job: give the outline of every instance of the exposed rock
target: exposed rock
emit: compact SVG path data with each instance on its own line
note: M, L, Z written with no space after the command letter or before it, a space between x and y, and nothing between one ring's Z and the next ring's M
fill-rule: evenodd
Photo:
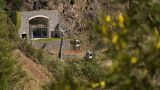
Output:
M69 30L70 34L71 36L75 34L77 34L88 29L88 21L92 21L97 20L97 13L101 11L102 12L107 14L111 14L112 15L119 10L123 9L127 7L127 4L121 4L117 3L116 6L114 2L114 4L109 2L109 0L27 0L23 0L23 4L21 9L20 10L24 11L28 11L35 10L35 7L37 11L38 10L44 9L51 10L58 9L62 17L62 24L65 28L65 29ZM7 7L8 9L12 10L13 4L12 6L12 1L8 0ZM35 1L37 1L38 4L35 4Z

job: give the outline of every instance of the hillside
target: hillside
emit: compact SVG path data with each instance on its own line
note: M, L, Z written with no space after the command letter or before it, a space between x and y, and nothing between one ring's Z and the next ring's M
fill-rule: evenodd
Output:
M40 64L35 63L35 62L22 53L21 51L17 49L18 50L14 50L12 54L13 54L13 58L18 62L17 65L21 65L20 66L22 70L24 74L25 72L25 76L21 78L20 78L19 82L17 82L13 88L13 90L23 90L21 89L26 90L43 90L43 86L49 85L53 79L53 78L52 74L48 71L49 70Z
M99 0L38 0L37 5L35 1L33 0L22 0L12 1L8 0L5 8L8 11L24 11L43 10L58 10L60 14L61 18L61 23L60 27L61 27L66 30L67 30L67 35L71 40L76 39L78 39L82 41L81 44L82 49L86 50L93 49L93 45L90 45L95 42L90 38L96 36L92 33L95 33L93 29L94 29L93 25L92 24L96 22L97 24L99 16L101 16L101 14L116 15L118 11L123 11L127 8L129 3L127 2L119 3L115 3L111 0L103 0L105 1ZM90 47L85 47L87 46L92 46Z
M93 21L97 21L99 13L100 12L106 13L112 15L114 15L117 11L122 10L128 7L128 2L120 4L121 3L113 3L109 1L111 0L100 1L102 0L39 0L38 4L36 5L34 1L35 0L17 0L17 4L16 1L12 1L8 0L8 1L6 4L6 9L9 11L16 11L14 10L25 11L42 10L58 10L60 13L62 17L62 25L68 32L71 37L75 35L79 35L80 32L84 33L90 29L90 24L89 22ZM38 8L35 8L36 7Z
M0 76L0 90L160 90L160 14L160 2L157 0L0 0ZM44 38L36 40L31 38L25 38L21 39L18 34L20 21L20 17L18 13L24 11L37 11L39 10L58 10L61 17L62 27L68 31L68 37L60 38L50 38L50 30L47 31L46 27L48 24L52 26L54 25L48 23L49 19L46 14L36 15L35 14L27 17L27 26L25 22L23 25L27 27L26 32L20 34L28 37L31 31L36 34L40 32L41 36L47 36ZM77 49L74 51L70 50L70 45L74 39L80 39L81 49ZM66 57L78 54L81 56L85 54L85 58L80 58L72 59L68 58L66 60L58 56L65 56L62 54L66 54ZM42 24L43 28L30 29L29 24L35 25ZM62 48L63 44L69 47L66 51ZM29 22L34 15L37 20L33 19L31 23ZM81 53L82 49L91 51ZM62 53L57 53L57 49L61 49ZM10 14L13 10L16 15L15 16ZM51 49L55 43L55 50L51 50ZM35 23L39 20L42 23ZM67 44L64 43L66 38ZM11 19L15 18L15 22ZM47 42L51 42L50 46ZM35 47L34 47L33 42L35 42ZM37 45L41 48L36 48ZM30 14L24 14L27 16ZM41 17L47 17L45 19ZM44 33L41 33L43 29ZM51 41L55 39L55 42ZM44 49L48 47L48 49Z

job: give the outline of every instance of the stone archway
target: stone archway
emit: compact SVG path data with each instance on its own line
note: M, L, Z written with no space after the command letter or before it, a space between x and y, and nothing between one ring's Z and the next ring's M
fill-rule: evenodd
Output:
M29 19L29 35L30 39L41 38L48 38L49 28L48 29L49 25L49 18L45 16L38 15L30 18Z
M41 10L39 11L31 11L21 12L19 13L21 18L21 25L19 30L19 34L20 38L32 39L37 38L52 38L53 35L53 37L57 35L54 35L56 31L56 28L57 24L60 24L60 19L61 21L60 15L58 11L59 10ZM37 24L32 22L34 21L38 21L38 24L40 25L35 25ZM34 36L34 32L38 32L40 34L35 35ZM39 31L37 31L39 30L34 28L38 27L37 28L39 27L40 28ZM47 28L47 37L45 31ZM41 35L40 32L40 31L42 31ZM43 37L43 33L44 31L44 35ZM42 29L43 27L43 31Z

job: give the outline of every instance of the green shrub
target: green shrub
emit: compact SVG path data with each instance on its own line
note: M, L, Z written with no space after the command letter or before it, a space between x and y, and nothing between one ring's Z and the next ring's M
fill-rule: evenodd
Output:
M0 0L0 10L3 10L4 9L5 1L6 0Z
M15 65L14 59L13 61L10 56L10 52L11 50L9 46L9 42L5 41L1 39L0 40L0 46L1 44L0 49L0 89L3 90L7 89L9 87L9 83L11 80L11 75L13 72L13 65Z
M27 56L33 60L34 62L39 63L41 63L39 62L43 59L42 52L41 51L32 47L28 42L29 41L25 41L21 40L21 42L19 46L20 50Z
M34 61L34 62L39 63L47 67L48 67L49 64L52 60L53 62L53 58L55 58L49 54L42 49L36 49L31 45L32 44L28 42L30 41L24 40L26 41L22 40L21 41L20 45L19 43L19 48L23 53Z
M16 27L19 28L20 28L21 22L21 20L19 12L17 10L16 15Z
M113 20L112 21L111 16L107 15L105 16L103 20L101 20L101 24L99 28L98 27L98 32L100 32L102 37L100 37L106 41L100 41L103 43L107 46L108 50L108 51L104 53L106 57L106 58L110 58L113 62L112 67L111 65L112 71L108 73L106 80L105 78L106 84L106 89L114 88L116 90L136 90L134 89L143 90L158 90L160 89L158 84L159 82L157 79L159 76L156 75L160 75L159 71L159 67L158 63L160 63L159 59L160 47L160 42L159 31L158 27L155 23L160 20L159 16L160 14L160 10L156 9L159 8L159 4L151 2L153 1L151 0L131 0L130 3L130 8L125 11L126 12L120 12L115 18L117 19Z
M14 69L15 62L11 57L11 52L14 47L16 47L17 39L17 30L10 20L9 18L4 11L0 11L0 22L1 20L0 29L0 90L8 90L9 86L10 88L10 83L12 79L12 74L15 70Z
M7 11L7 15L9 16L13 23L16 27L18 30L20 27L21 23L21 19L19 11Z
M106 72L105 68L103 68L97 63L98 62L94 60L92 61L88 61L88 62L83 60L72 62L68 62L55 60L57 61L53 62L52 66L52 70L51 71L54 75L55 79L56 77L57 82L55 83L54 84L51 88L51 89L60 90L65 90L67 88L74 88L76 90L80 90L80 89L84 90L85 88L89 88L91 84L91 82L99 82L104 79L104 75L105 76L107 72Z
M20 10L20 9L22 6L24 2L22 1L24 0L14 0L12 1L13 5L13 9L16 11Z
M55 62L53 66L58 65L52 69L55 74L55 78L56 76L57 82L50 88L57 90L73 90L71 89L78 90L112 90L110 89L117 90L159 90L159 80L158 80L160 73L159 67L160 59L159 61L160 47L159 27L156 23L160 20L159 16L160 14L159 4L152 3L152 0L130 0L130 8L125 11L120 13L116 16L114 20L112 20L110 15L107 15L100 20L99 27L96 27L99 35L100 33L101 38L99 42L103 43L108 50L102 53L106 56L103 58L99 58L102 59L107 60L108 58L111 59L112 63L110 66L104 65L107 69L106 71L101 65L104 61L98 60L88 61L63 62L59 61ZM59 63L64 63L61 68ZM81 89L78 87L82 87ZM101 46L98 47L101 48Z

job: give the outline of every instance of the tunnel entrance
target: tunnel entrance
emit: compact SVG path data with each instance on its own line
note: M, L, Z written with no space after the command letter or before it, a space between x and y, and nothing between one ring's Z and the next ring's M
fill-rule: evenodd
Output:
M48 30L49 32L48 27L49 19L44 17L36 17L29 20L29 35L30 39L39 38L47 38L48 36Z
M47 38L47 31L48 30L44 29L38 28L40 29L33 30L33 37L36 38Z

